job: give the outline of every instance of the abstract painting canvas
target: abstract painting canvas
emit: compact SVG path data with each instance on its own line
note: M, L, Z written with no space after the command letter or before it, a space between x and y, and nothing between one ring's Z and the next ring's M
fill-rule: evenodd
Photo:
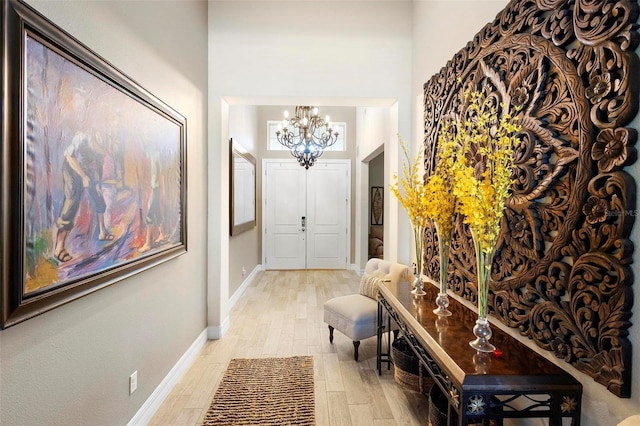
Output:
M18 173L20 179L2 182L18 189L8 201L21 212L12 222L10 213L3 220L3 237L19 241L18 250L2 261L11 273L9 282L3 283L3 324L11 323L12 314L20 320L144 269L186 250L184 219L185 210L184 177L185 119L87 49L47 22L40 22L40 26L31 28L28 24L20 36L24 57L12 59L18 64L25 90L19 92L18 106L22 114L7 116L5 126L19 129L20 152L5 144L5 151L21 160L8 166ZM14 10L38 21L45 19L16 1ZM4 35L11 38L5 27Z

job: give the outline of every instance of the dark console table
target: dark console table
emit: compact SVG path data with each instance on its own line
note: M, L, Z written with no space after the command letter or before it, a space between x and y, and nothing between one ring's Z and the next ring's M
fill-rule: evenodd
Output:
M490 340L502 354L485 354L474 351L467 343L473 338L472 328L478 316L475 312L452 298L449 308L454 315L446 318L438 318L433 312L437 290L432 284L426 284L426 296L412 296L408 282L395 284L386 282L380 285L378 300L378 351L377 368L381 375L381 363L391 363L388 353L383 355L381 348L382 335L387 325L383 324L383 308L387 311L409 343L422 365L448 400L447 416L449 425L466 425L471 423L494 424L501 424L503 418L547 418L552 426L563 424L563 419L576 426L580 424L582 385L568 373L492 324L493 336Z

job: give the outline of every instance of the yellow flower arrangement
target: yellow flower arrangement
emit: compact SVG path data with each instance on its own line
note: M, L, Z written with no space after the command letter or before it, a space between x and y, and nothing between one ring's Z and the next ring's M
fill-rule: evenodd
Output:
M457 201L453 190L454 184L454 174L456 163L456 144L454 140L443 134L438 137L437 163L434 173L427 179L422 200L426 214L433 221L436 226L439 239L450 240L453 229L453 222Z
M514 150L520 142L516 134L522 129L516 119L501 105L503 112L499 115L495 104L482 93L470 91L464 94L468 102L466 120L459 122L448 122L444 124L439 135L440 139L458 147L452 167L453 173L453 192L458 202L458 211L464 215L464 221L469 227L473 236L476 254L478 281L478 309L481 318L486 318L488 286L494 252L500 230L500 223L504 213L505 202L509 196L513 181L512 176L514 168Z
M453 192L458 201L458 209L464 216L464 221L469 227L486 255L492 256L500 230L500 223L504 213L505 203L510 194L510 189L513 182L512 176L514 168L513 150L520 142L516 134L522 129L515 118L506 111L499 117L495 106L479 92L467 92L465 96L469 102L467 112L468 120L456 124L449 122L444 127L439 137L460 147L453 164L454 181Z
M419 172L422 161L422 155L418 155L412 160L409 154L405 142L400 138L400 144L405 157L405 162L403 165L403 177L399 178L396 172L393 176L393 182L390 187L391 192L396 196L402 206L408 214L414 234L414 239L416 251L416 263L418 275L422 273L422 252L424 231L429 217L427 213L427 207L422 201L425 194L425 187L423 179Z
M452 314L447 308L448 300L446 295L447 285L447 268L457 202L453 189L456 151L455 140L443 136L438 136L437 153L436 151L437 161L434 172L427 180L422 200L426 214L434 223L437 230L440 261L440 293L435 303L440 307L433 312L440 316L447 316Z

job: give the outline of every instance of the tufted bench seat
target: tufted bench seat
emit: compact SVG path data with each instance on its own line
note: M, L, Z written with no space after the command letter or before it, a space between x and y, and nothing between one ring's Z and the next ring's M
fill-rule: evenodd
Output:
M328 324L330 342L333 343L333 333L335 328L353 341L354 349L354 359L358 361L358 352L360 341L377 335L377 283L384 281L400 282L413 280L409 266L376 258L372 258L367 262L360 286L359 293L337 297L329 300L324 305L324 322Z

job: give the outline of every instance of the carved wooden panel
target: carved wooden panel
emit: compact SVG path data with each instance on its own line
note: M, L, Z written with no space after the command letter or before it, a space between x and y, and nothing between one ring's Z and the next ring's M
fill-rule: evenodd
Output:
M628 336L633 298L632 252L634 247L629 237L637 213L635 181L625 169L636 160L636 130L626 127L638 112L639 61L634 51L639 41L637 29L638 8L637 1L587 0L513 0L424 86L425 134L425 169L431 173L440 120L444 117L465 115L464 90L483 90L509 106L520 106L521 144L516 154L516 180L505 212L490 287L490 308L498 319L593 378L619 397L630 397L631 347ZM475 255L469 230L458 220L453 239L449 269L449 287L457 294L476 303ZM437 281L439 276L437 236L433 227L425 232L425 273Z

